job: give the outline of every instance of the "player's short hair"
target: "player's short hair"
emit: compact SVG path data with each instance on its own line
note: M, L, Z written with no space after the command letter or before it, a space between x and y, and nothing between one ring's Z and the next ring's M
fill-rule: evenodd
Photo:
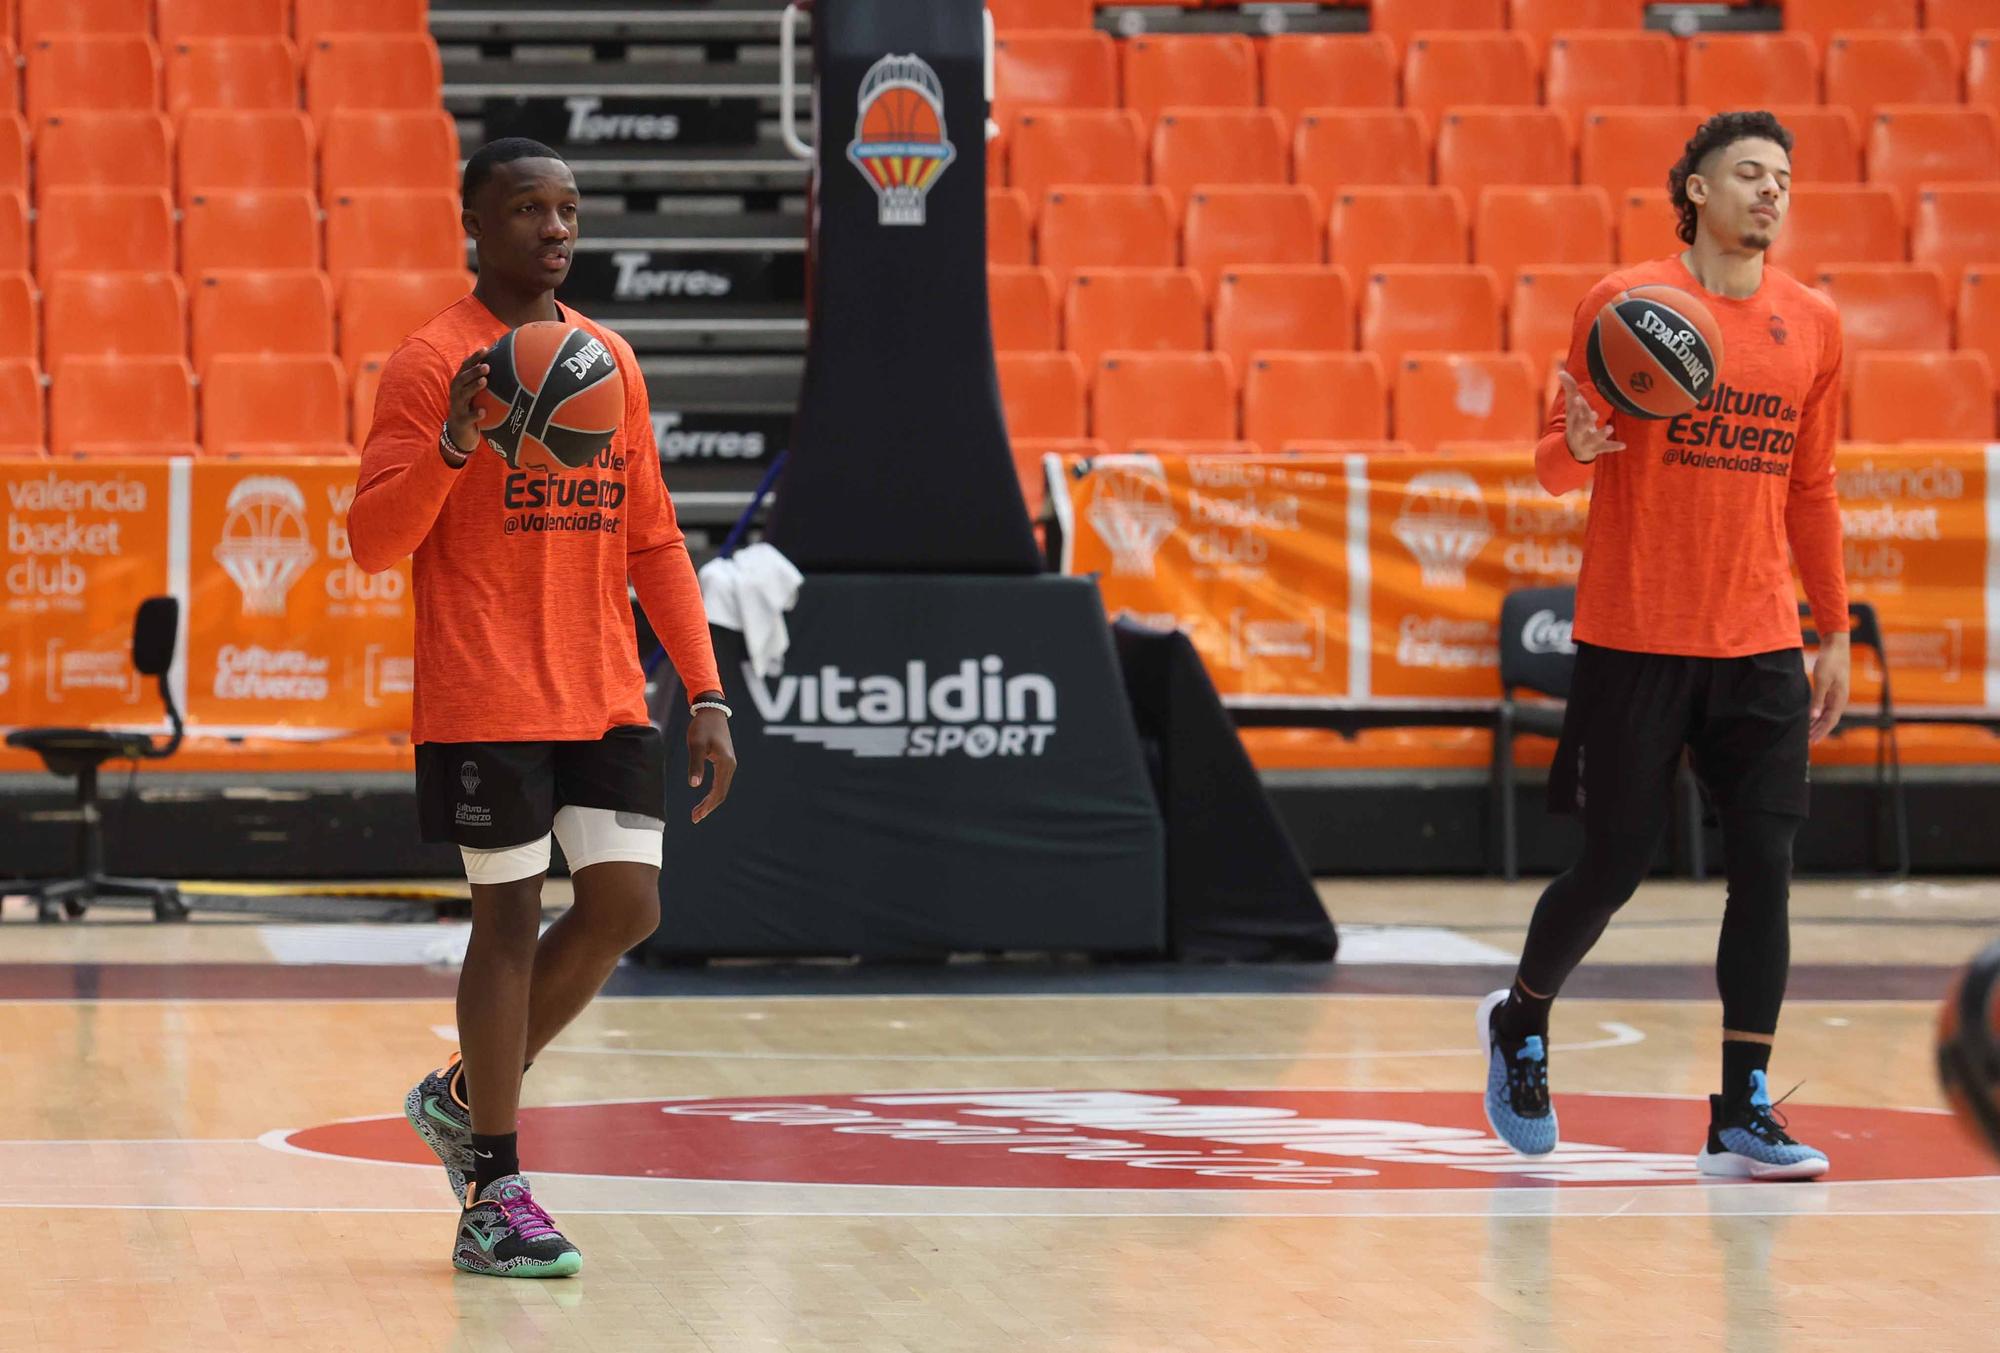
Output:
M475 194L489 181L496 166L523 159L534 158L563 159L556 151L541 142L526 137L505 137L488 142L474 151L464 167L461 190L461 201L468 206Z
M1697 231L1697 209L1687 196L1686 183L1709 155L1737 141L1754 138L1770 140L1780 145L1789 155L1794 145L1793 135L1772 113L1762 110L1726 112L1712 116L1700 126L1686 144L1682 157L1670 170L1668 184L1671 202L1679 216L1678 235L1685 244L1693 244Z

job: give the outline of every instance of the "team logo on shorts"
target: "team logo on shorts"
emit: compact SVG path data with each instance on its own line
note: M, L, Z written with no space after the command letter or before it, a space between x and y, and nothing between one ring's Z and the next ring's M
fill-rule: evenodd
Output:
M476 763L467 759L460 768L460 778L464 791L468 796L476 793L481 781Z
M943 87L934 69L918 55L884 56L867 73L861 85L855 139L848 148L848 156L876 191L880 204L880 224L887 226L924 226L927 194L957 154L946 133Z

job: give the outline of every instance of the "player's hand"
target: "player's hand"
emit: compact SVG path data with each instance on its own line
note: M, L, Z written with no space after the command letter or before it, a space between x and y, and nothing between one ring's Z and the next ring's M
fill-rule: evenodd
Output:
M690 762L689 785L698 788L703 782L707 766L714 766L714 779L708 795L693 809L692 821L698 824L723 804L729 792L737 764L726 715L717 710L707 709L693 712L688 735Z
M485 361L491 351L491 347L474 350L463 361L449 388L447 416L447 429L452 443L464 454L469 456L477 448L479 441L478 415L475 406L476 395L487 386L490 368Z
M1817 744L1829 735L1838 724L1848 705L1850 692L1851 664L1850 636L1845 632L1824 636L1813 668L1810 734L1810 743Z
M1579 463L1590 464L1601 454L1625 449L1624 444L1615 440L1609 427L1600 423L1595 409L1582 395L1577 381L1566 369L1557 373L1566 393L1566 440L1571 454Z

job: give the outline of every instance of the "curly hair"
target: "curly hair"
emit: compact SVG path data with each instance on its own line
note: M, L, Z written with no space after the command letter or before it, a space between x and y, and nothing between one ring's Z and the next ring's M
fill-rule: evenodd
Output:
M1714 115L1702 124L1686 144L1682 157L1668 173L1669 198L1679 217L1678 235L1685 244L1693 244L1697 230L1697 208L1689 199L1686 189L1687 180L1710 154L1740 140L1754 138L1770 140L1780 145L1789 155L1794 145L1793 135L1772 113L1765 111L1737 111Z
M506 137L488 142L474 151L464 166L461 189L462 202L469 206L473 197L490 179L494 170L498 165L528 158L562 159L555 150L538 141L520 137Z

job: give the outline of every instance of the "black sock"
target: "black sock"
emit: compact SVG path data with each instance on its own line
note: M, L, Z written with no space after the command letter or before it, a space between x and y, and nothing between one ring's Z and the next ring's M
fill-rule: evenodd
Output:
M473 1133L472 1140L475 1157L474 1177L479 1190L504 1177L519 1173L517 1133L486 1135Z
M1507 999L1496 1013L1495 1022L1496 1031L1508 1042L1518 1042L1532 1035L1543 1037L1546 1043L1550 1007L1554 996L1538 997L1530 995L1517 980L1510 991Z
M1726 1038L1722 1043L1723 1065L1722 1083L1724 1100L1734 1103L1746 1102L1750 1095L1749 1078L1752 1072L1767 1071L1772 1048L1768 1043Z

